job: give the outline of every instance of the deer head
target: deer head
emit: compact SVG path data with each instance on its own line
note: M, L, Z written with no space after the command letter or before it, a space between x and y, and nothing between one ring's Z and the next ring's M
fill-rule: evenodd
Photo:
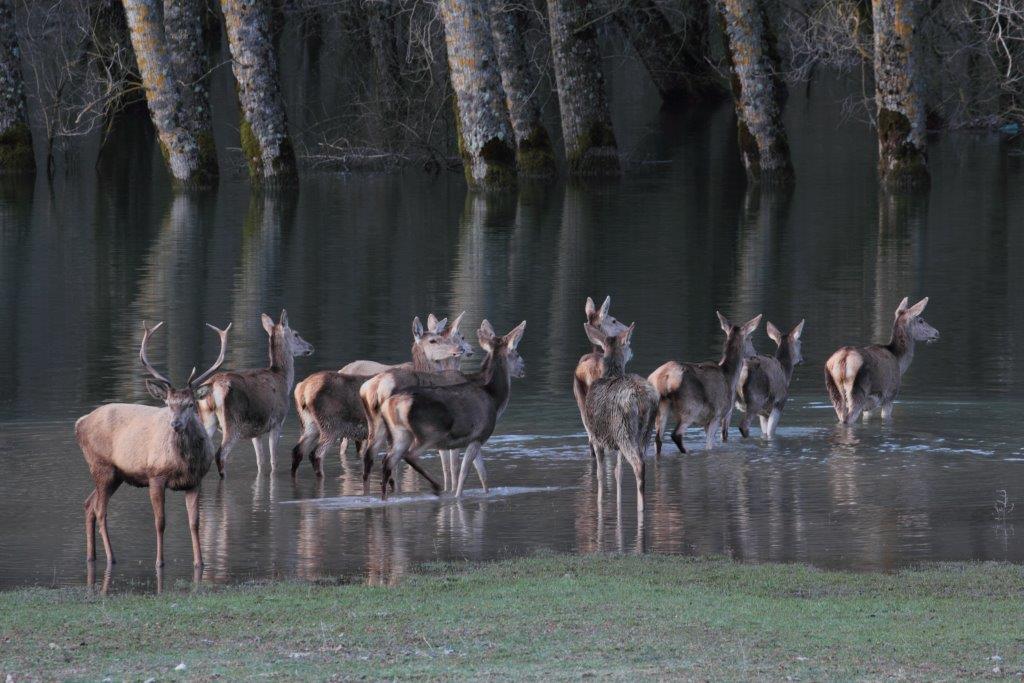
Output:
M909 337L915 341L922 341L929 344L939 340L939 331L924 320L921 316L929 300L927 296L912 306L908 306L908 298L904 297L896 310L895 315L894 327L903 329Z
M147 344L153 333L162 326L163 321L149 329L143 321L144 333L140 349L140 360L152 377L145 380L148 392L155 398L162 401L171 412L171 426L177 433L185 430L194 420L198 421L196 401L205 397L212 387L202 384L220 368L225 358L228 332L231 327L230 322L224 330L206 324L219 335L221 344L218 358L208 370L196 377L196 368L193 368L186 385L180 389L176 389L168 378L155 369L148 359L146 349Z
M609 314L610 302L610 296L607 296L600 308L597 308L593 300L588 296L585 306L585 313L587 317L587 323L601 330L604 335L609 337L618 335L628 327Z
M789 333L785 335L769 321L766 325L767 334L776 344L781 351L785 353L793 366L799 365L803 363L803 359L801 349L801 337L805 322L806 321L802 320Z
M623 373L626 365L633 356L631 349L631 337L635 328L635 322L622 329L618 334L608 335L600 328L588 322L584 324L585 331L592 344L596 347L601 348L603 353L605 366L605 375L609 376Z
M491 324L485 318L478 331L478 341L486 353L493 359L502 359L508 368L511 377L520 378L525 377L525 362L518 353L517 347L525 330L526 321L522 321L519 325L504 336L497 336Z
M724 355L729 356L739 350L739 357L745 359L755 356L756 352L749 337L756 330L762 317L762 313L742 325L732 325L724 315L716 311L722 330L727 334Z
M414 347L419 349L428 361L438 363L462 356L464 352L461 347L461 335L456 338L451 336L447 318L439 320L431 313L428 317L428 327L424 328L418 316L413 319L412 328L414 340Z
M300 336L298 332L290 328L286 310L282 309L279 320L276 324L271 317L265 313L261 315L261 321L264 329L275 344L287 354L293 357L308 356L314 354L314 347Z

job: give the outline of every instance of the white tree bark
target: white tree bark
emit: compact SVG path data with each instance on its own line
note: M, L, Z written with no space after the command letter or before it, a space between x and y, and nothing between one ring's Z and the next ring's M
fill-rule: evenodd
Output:
M440 7L444 25L450 75L455 98L459 147L463 160L467 182L473 187L492 189L514 186L516 182L514 137L509 118L490 26L489 0L441 0Z
M914 34L923 11L922 0L872 0L874 35L874 66L879 147L879 179L885 185L893 187L915 187L927 185L929 180L926 158L924 105L918 91L918 56Z
M18 45L13 0L0 0L0 173L19 172L32 172L35 168L35 160L26 110L24 84L21 67L21 55Z
M209 93L209 62L204 38L203 13L206 9L204 0L163 0L165 33L172 65L181 99L182 123L196 141L199 152L199 163L206 173L215 177L218 173L217 156L213 133Z
M547 0L553 58L566 158L570 174L578 176L598 176L617 175L620 171L617 147L605 91L605 83L589 0Z
M242 111L241 144L253 181L272 184L293 182L297 175L296 159L288 130L283 96L281 91L277 57L273 44L270 0L221 0L235 77Z
M200 162L199 144L184 123L184 104L175 76L171 59L166 47L167 41L163 25L161 0L123 0L133 47L146 95L146 99L165 159L174 179L185 186L204 185L211 183L210 175Z

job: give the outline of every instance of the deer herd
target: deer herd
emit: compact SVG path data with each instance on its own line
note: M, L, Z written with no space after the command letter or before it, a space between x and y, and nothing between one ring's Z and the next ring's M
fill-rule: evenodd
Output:
M382 453L381 498L395 491L395 469L403 460L427 481L436 495L445 490L461 497L470 464L474 467L484 491L489 490L482 451L510 400L512 379L525 376L525 363L518 351L526 326L525 320L502 336L484 319L476 334L485 355L477 372L462 372L461 363L474 352L460 331L463 313L450 322L430 314L425 328L418 317L413 320L411 361L394 365L359 359L339 369L316 372L295 384L294 357L312 355L314 348L293 329L284 310L276 322L265 313L260 319L269 339L269 365L262 369L221 372L231 323L222 330L208 324L221 340L218 359L199 377L194 369L181 389L153 367L146 346L163 323L143 328L139 359L147 373L146 388L164 407L117 403L103 405L75 422L75 433L96 488L85 501L87 560L95 560L95 528L98 523L108 565L115 561L105 518L109 499L122 483L149 488L157 537L157 567L163 564L164 499L166 488L184 491L196 567L202 566L198 500L201 481L214 463L223 479L233 447L239 439L252 439L258 469L276 466L278 444L291 399L302 427L290 461L293 478L304 459L309 460L317 477L323 477L323 458L339 440L342 459L351 441L362 459L365 494L375 458ZM707 449L727 437L734 407L743 413L738 430L748 438L753 417L758 416L763 439L773 439L786 403L795 367L802 362L803 319L786 333L767 321L766 331L777 347L774 355L757 355L751 339L763 315L737 326L717 312L725 340L718 362L666 362L646 377L626 372L635 324L626 325L609 314L610 296L598 307L591 298L586 299L584 331L593 349L579 360L573 375L573 391L601 483L606 455L616 452L615 481L621 492L623 457L634 471L640 517L644 510L645 454L653 430L656 459L661 457L664 431L674 421L670 439L685 454L684 433L692 424L704 428ZM927 298L911 306L905 297L896 310L891 339L887 344L839 348L824 365L827 390L839 422L847 425L876 411L889 418L903 376L912 361L916 342L934 343L940 334L921 317ZM439 452L443 479L439 483L419 459L433 449Z

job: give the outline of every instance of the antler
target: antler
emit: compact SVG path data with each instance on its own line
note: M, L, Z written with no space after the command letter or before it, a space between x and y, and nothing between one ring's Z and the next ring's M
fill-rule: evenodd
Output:
M171 381L165 376L156 370L147 358L146 349L146 345L151 335L163 325L162 321L158 323L152 328L148 328L144 320L143 323L144 333L140 349L140 360L145 368L154 378L168 386L172 386Z
M233 324L229 323L225 329L221 330L212 325L207 323L208 327L217 332L220 338L221 345L218 358L210 368L197 378L194 378L195 372L195 367L190 375L188 382L188 386L195 386L201 384L218 370L223 363L225 359L227 343L227 335Z

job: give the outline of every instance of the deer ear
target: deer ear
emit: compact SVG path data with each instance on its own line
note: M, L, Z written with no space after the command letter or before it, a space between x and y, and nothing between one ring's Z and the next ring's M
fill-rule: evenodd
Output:
M766 332L770 339L772 339L777 345L781 345L783 336L779 329L769 321L766 324Z
M904 297L898 306L895 313L897 317L904 311L908 308L908 297Z
M430 332L434 332L438 322L437 318L432 312L427 315L427 322L426 329Z
M526 321L524 320L505 336L504 340L506 344L510 349L515 350L520 342L525 331Z
M805 323L805 320L802 319L799 324L796 325L791 332L790 335L793 339L798 340L801 338Z
M273 319L268 315L264 313L265 314L261 314L261 322L264 329L268 335L273 335L273 331L275 326Z
M288 317L286 309L282 309L280 316L279 321L282 326L288 327L289 325Z
M459 314L451 324L449 334L453 334L457 332L462 319L465 314L465 310Z
M718 311L715 312L717 316L722 330L727 334L731 331L731 325L727 318L722 314Z
M145 385L150 395L154 398L161 401L165 401L168 394L168 387L163 383L147 379L145 381Z
M585 333L592 344L603 349L607 349L607 339L600 329L588 322L584 324Z
M632 335L635 329L636 322L634 322L629 325L629 327L621 332L618 336L619 343L624 346L630 344Z
M436 322L435 326L431 331L439 335L444 334L448 324L447 317Z
M926 297L921 300L908 309L908 315L913 317L920 316L925 309L928 303L928 297Z
M418 316L413 318L412 327L412 331L415 341L421 339L424 334L424 329L422 324Z
M759 314L752 319L748 321L742 326L741 331L744 337L748 336L754 332L760 324L763 314Z
M493 344L495 337L494 329L486 319L481 322L481 326L478 330L478 340L482 348L489 353L493 351Z
M607 316L609 311L611 302L610 295L608 295L602 304L600 309L599 314L602 319Z
M585 314L589 320L596 314L597 310L595 303L591 297L587 297L585 305Z

